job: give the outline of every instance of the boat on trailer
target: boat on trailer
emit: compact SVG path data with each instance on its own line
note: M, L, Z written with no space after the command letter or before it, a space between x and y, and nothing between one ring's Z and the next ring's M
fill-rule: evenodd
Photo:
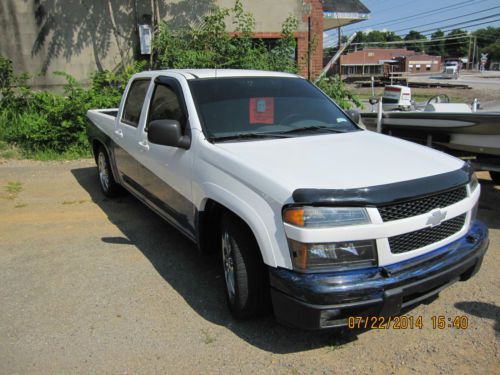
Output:
M413 106L411 110L394 110L384 111L383 102L378 103L378 112L369 112L361 113L361 118L367 129L376 131L422 144L462 157L471 157L477 170L489 170L492 178L496 183L500 183L500 112L485 112L477 110L477 101L471 106L464 103L450 103L447 95L439 95L429 99L425 106L418 109Z

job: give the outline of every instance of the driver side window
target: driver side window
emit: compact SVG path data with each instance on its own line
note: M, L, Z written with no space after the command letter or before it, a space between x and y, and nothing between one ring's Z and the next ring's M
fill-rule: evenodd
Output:
M184 132L186 123L186 116L180 104L180 101L178 96L174 90L168 86L163 84L157 84L155 87L152 99L149 114L149 118L145 129L146 133L150 122L156 120L175 120L179 122Z

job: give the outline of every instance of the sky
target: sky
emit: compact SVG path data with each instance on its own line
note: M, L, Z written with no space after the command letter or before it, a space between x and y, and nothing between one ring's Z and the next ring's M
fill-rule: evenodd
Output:
M372 12L369 19L342 28L342 35L350 35L356 31L385 30L394 32L403 37L412 29L419 31L428 36L438 28L446 32L455 28L459 28L471 31L489 26L500 27L500 0L494 0L374 0L360 0ZM324 46L329 47L337 43L337 30L324 33Z

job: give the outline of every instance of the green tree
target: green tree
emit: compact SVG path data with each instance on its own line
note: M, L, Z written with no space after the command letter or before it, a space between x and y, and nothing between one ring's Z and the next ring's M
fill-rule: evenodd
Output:
M425 52L425 43L419 42L417 41L420 40L427 40L427 39L424 35L417 31L413 30L411 30L404 38L405 42L406 41L405 45L408 50L412 50L418 52Z
M480 53L488 53L488 61L500 60L500 27L486 27L488 28L478 29L474 33L477 39L477 44Z
M494 60L499 61L500 59L500 40L497 41L487 46L482 49L481 52L486 53L488 53L488 60L490 61Z
M445 33L440 29L439 29L431 35L431 40L435 42L433 42L428 44L428 52L429 54L443 57L445 56Z
M468 35L467 31L460 29L454 29L447 34L447 38L445 42L445 52L447 57L459 58L468 56L469 44L469 39L463 38L456 39L456 37L462 37Z
M473 35L477 37L477 45L480 49L485 47L491 44L493 44L497 41L500 40L500 27L491 27L490 25L490 27L479 29L474 32Z

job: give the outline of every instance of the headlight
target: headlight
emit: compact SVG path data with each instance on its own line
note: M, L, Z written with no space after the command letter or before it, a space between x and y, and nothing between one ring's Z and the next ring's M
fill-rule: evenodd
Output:
M302 271L309 270L315 270L329 268L358 268L375 266L377 264L376 255L376 244L374 240L367 240L346 242L328 243L303 243L289 239L289 246L294 268Z
M283 212L283 219L286 223L300 227L318 228L325 227L333 227L366 224L370 224L370 219L365 208L331 207L319 207L306 206L302 207L296 207L286 208Z
M475 174L472 174L471 180L469 184L470 193L472 194L478 186L479 184L477 177Z

